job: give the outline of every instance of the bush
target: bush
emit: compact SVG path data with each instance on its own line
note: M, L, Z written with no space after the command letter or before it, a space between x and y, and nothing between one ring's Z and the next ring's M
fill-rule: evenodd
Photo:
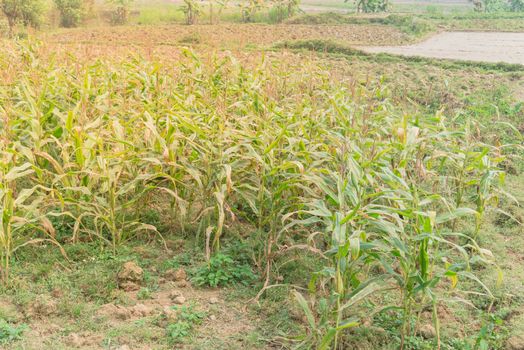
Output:
M82 0L54 0L55 4L57 8L60 13L60 25L67 28L73 27L77 27L81 22L85 16L85 8Z

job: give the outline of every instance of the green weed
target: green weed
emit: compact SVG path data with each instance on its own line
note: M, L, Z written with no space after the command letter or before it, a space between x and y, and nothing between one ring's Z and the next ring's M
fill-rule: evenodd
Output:
M0 319L0 344L6 345L7 344L17 340L20 340L24 331L28 329L27 325L23 324L19 326L15 326L9 323L2 319Z
M207 313L200 311L195 311L195 304L191 304L187 306L176 306L172 308L177 311L177 322L169 324L166 328L166 332L169 344L174 344L182 342L186 338L190 336L195 326L200 325Z
M248 284L249 282L254 280L255 276L251 269L252 268L245 264L240 264L228 255L219 253L211 257L208 264L198 269L192 279L194 283L200 286L206 285L211 287L224 286L236 283Z

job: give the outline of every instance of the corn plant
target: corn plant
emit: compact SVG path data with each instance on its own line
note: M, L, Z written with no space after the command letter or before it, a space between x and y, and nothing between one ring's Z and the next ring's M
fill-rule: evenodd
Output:
M45 212L41 213L41 209L46 207L45 202L46 198L52 190L38 185L30 187L22 186L28 183L28 178L36 172L30 162L24 162L16 166L18 152L15 146L2 144L0 167L0 194L1 216L0 221L1 273L2 283L6 285L9 281L9 268L12 255L19 249L25 246L42 242L48 242L55 244L61 248L55 238L55 231ZM34 234L33 230L43 233L40 235Z
M323 166L314 172L303 175L311 185L317 187L313 200L307 199L305 203L309 209L296 212L301 219L292 222L291 226L311 226L321 230L328 248L324 253L331 261L329 267L317 273L311 281L311 290L315 295L317 283L330 285L328 296L324 298L334 318L325 320L324 332L316 340L318 346L340 346L339 334L344 328L340 325L355 324L356 302L383 291L386 285L396 284L403 303L386 307L397 308L404 314L401 349L405 337L413 334L410 324L411 315L419 313L428 303L433 310L438 346L439 342L438 304L446 300L446 293L439 289L444 280L451 279L451 289L455 288L459 279L471 279L479 283L489 298L493 295L468 266L471 259L493 265L490 252L480 248L473 238L454 230L450 223L467 216L479 217L487 204L469 186L485 182L489 172L485 173L486 164L500 162L496 150L485 149L479 153L489 158L479 163L478 158L465 158L456 150L478 149L479 143L469 143L468 130L451 133L445 129L445 123L434 120L427 124L417 118L412 125L406 117L399 118L386 114L372 102L364 114L353 112L346 97L336 96L335 122L326 119L332 125L322 141L333 147L329 158L318 159L318 164ZM442 187L440 175L444 178L460 178L460 185ZM488 198L495 183L482 186L482 198ZM445 161L456 156L467 161L450 167ZM379 266L385 273L371 274L374 266ZM299 297L303 309L312 312ZM337 120L336 115L342 117L349 114L353 117ZM377 97L385 92L378 90ZM474 205L476 210L466 205Z
M473 271L471 263L496 265L491 252L478 244L484 213L497 204L504 175L500 165L507 160L505 146L479 136L480 126L470 120L460 124L440 113L405 115L383 82L334 79L330 71L316 63L269 57L239 59L226 52L202 57L184 49L175 62L159 64L137 57L86 62L70 57L59 65L56 60L44 59L41 45L20 46L0 57L16 63L0 65L10 71L9 89L0 89L1 112L1 183L3 280L7 281L9 261L17 248L44 240L57 244L48 217L68 217L75 223L62 242L96 241L115 250L130 240L139 240L146 233L160 234L155 226L142 224L144 209L153 208L165 214L175 230L194 235L211 265L232 225L245 225L238 239L249 238L254 242L252 258L264 285L256 300L269 288L281 258L295 248L314 255L322 267L305 282L309 293L292 293L307 319L306 333L297 340L301 347L345 349L350 328L360 325L365 318L394 309L403 317L398 331L404 347L406 338L417 333L418 324L410 321L421 317L424 310L430 309L437 334L435 348L440 344L439 305L449 301L467 302L467 291L462 291L463 280L473 280L479 287L476 293L492 300L492 292ZM242 2L250 21L263 2ZM380 301L385 294L397 302L390 305Z

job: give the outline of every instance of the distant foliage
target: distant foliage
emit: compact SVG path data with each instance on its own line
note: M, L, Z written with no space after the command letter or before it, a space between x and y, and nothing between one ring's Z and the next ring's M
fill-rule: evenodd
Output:
M114 25L121 25L126 24L129 20L129 9L134 0L107 0L107 2L115 7L111 16L111 23Z
M503 11L508 8L507 7L507 2L503 0L483 0L483 4L482 9L487 12L499 12Z
M480 12L491 12L489 13L498 12L503 12L507 11L512 12L524 12L524 0L473 0L474 7L475 11Z
M230 0L216 0L216 2L218 6L217 20L219 21L221 17L223 10L228 7L228 5Z
M385 12L389 10L389 1L387 0L356 0L357 12L371 13L378 12ZM348 3L348 0L344 1Z
M86 8L83 0L54 0L55 4L57 8L60 13L60 25L68 28L73 27L77 27L82 21L86 14Z
M510 0L510 10L514 12L524 12L524 0Z
M297 14L300 9L300 0L273 0L273 5L272 9L276 15L275 22L279 23Z
M197 1L193 0L184 0L184 5L181 10L185 13L186 24L191 25L196 24L198 19L202 13L201 8Z
M15 26L20 23L37 27L41 24L43 11L44 11L44 3L40 0L0 0L0 6L2 11L6 17L9 25L10 34L12 35Z
M254 21L254 17L256 13L266 6L266 5L263 0L246 0L241 2L237 5L240 7L242 17L242 21L245 23L252 22Z

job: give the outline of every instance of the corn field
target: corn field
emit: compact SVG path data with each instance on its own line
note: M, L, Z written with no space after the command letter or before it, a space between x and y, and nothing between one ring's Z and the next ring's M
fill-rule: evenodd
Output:
M437 334L435 347L439 347L439 305L449 301L467 303L471 292L491 300L494 294L472 270L471 265L497 265L491 250L477 243L485 212L506 194L500 189L505 177L502 167L509 145L486 141L489 132L473 120L457 123L452 116L405 114L392 100L387 86L380 81L335 80L321 64L292 64L264 57L246 64L228 53L202 58L187 49L176 63L162 64L135 57L125 60L102 59L88 64L72 57L62 60L42 57L39 43L21 44L2 53L3 85L0 91L0 197L2 210L0 236L2 282L9 285L9 263L18 250L49 242L65 253L63 245L90 240L116 251L131 240L164 239L156 226L142 222L144 209L158 207L178 230L192 229L208 257L221 250L221 243L231 227L242 223L261 245L255 260L264 283L259 298L275 282L274 261L291 250L299 250L315 258L323 267L304 282L308 290L297 289L292 293L307 319L305 334L293 340L298 348L343 349L346 340L368 315L395 308L403 317L399 331L403 340L418 330L411 318L430 308ZM69 236L58 236L52 223L63 220L71 223Z

